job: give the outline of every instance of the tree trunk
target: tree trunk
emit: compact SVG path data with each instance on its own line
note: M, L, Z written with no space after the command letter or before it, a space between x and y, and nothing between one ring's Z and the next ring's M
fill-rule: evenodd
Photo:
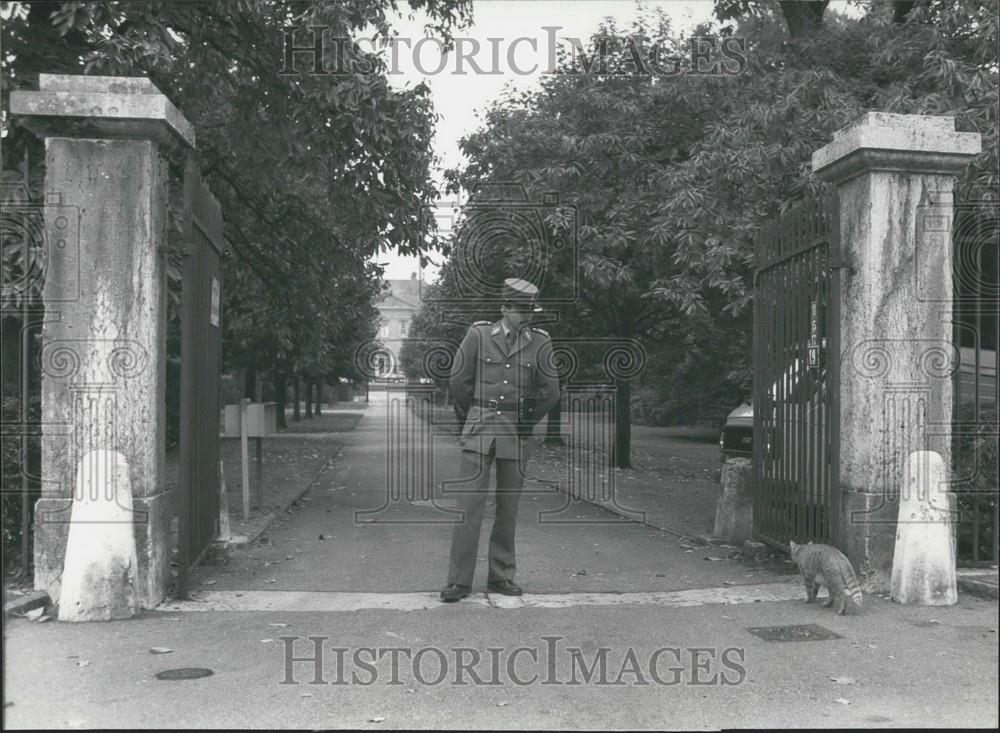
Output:
M547 444L563 446L565 444L562 437L561 397L547 415L547 419L545 443Z
M823 16L829 0L780 0L780 6L788 27L790 36L797 37L818 30L822 25Z
M293 409L293 421L299 422L302 418L300 406L300 391L301 381L300 377L296 375L293 382L293 398L294 402Z
M273 400L278 403L277 410L277 428L286 430L288 426L285 413L286 401L287 378L285 374L276 371L273 382L274 393Z
M630 456L631 428L631 382L624 379L616 379L614 445L612 456L612 467L627 468L631 467Z
M315 407L314 412L317 417L323 413L321 409L323 398L323 382L321 381L316 383L315 388Z
M307 379L305 383L306 392L305 397L305 419L312 419L313 415L312 404L312 391L313 383L311 379Z
M250 399L252 401L256 399L257 383L257 373L255 365L249 365L246 369L244 375L244 398Z

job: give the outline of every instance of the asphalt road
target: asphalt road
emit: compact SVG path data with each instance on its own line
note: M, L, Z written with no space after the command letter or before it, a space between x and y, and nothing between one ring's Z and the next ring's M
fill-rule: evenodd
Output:
M519 520L517 581L527 590L522 600L483 595L485 562L481 561L473 598L442 605L435 596L445 580L452 501L439 482L455 474L456 448L450 437L433 437L403 416L397 423L370 409L356 432L336 435L341 453L303 501L267 532L267 542L232 554L227 563L198 569L195 601L169 604L129 621L83 624L13 620L5 624L5 726L34 728L155 727L311 728L710 729L722 727L808 727L997 726L997 604L968 596L948 608L904 607L870 595L859 613L842 617L818 605L807 605L797 579L746 566L717 550L690 547L675 535L625 520L529 479ZM764 641L749 628L816 624L840 636L826 640ZM155 673L188 666L210 668L213 676L185 681L158 680ZM706 456L713 445L676 439ZM482 536L482 558L491 517L487 515Z

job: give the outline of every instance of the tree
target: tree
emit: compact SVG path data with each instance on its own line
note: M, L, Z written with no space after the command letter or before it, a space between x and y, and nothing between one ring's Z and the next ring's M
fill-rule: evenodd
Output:
M201 168L223 209L227 247L225 305L227 364L241 366L253 374L276 370L285 374L307 364L319 377L338 349L351 349L353 344L339 341L364 307L352 299L374 297L378 273L366 266L368 256L383 247L414 254L434 245L420 233L419 212L434 196L430 181L434 116L426 85L398 90L389 86L384 58L354 49L354 57L369 64L370 73L333 74L281 73L287 30L299 28L295 44L304 45L311 27L324 26L327 38L352 38L368 28L388 36L395 4L389 0L258 0L186 2L151 0L147 2L52 2L4 3L3 107L11 90L33 87L39 72L146 75L173 100L195 127ZM470 4L463 0L418 0L409 6L426 13L431 26L444 37L468 19ZM17 159L38 143L14 119L6 118L5 159ZM334 69L335 43L328 44L325 68ZM311 59L298 62L309 72Z
M775 21L781 6L745 3L746 8L765 7L720 30L747 38L747 67L735 77L683 76L660 79L634 72L615 50L628 46L627 35L605 25L594 37L592 48L606 42L620 66L579 75L564 58L561 73L545 79L540 90L505 97L485 113L482 129L462 142L470 163L450 176L453 184L471 190L484 183L508 180L522 185L536 198L546 191L557 191L566 205L546 218L549 236L563 228L573 206L578 215L582 291L578 308L560 313L560 334L595 333L634 338L668 356L656 365L662 390L687 393L688 402L746 387L751 352L747 339L752 295L753 237L759 226L800 195L821 193L822 184L811 175L811 152L830 141L834 132L868 110L955 115L960 128L980 131L985 151L968 169L960 189L982 200L997 181L997 95L996 18L982 2L943 0L908 7L903 23L876 3L860 21L815 10L808 41L789 42L792 28ZM544 296L560 295L569 284L557 258L547 264ZM665 26L645 19L630 31L632 38L668 41ZM627 465L627 414L617 419L618 465ZM510 262L521 246L501 248ZM704 377L728 384L721 392ZM453 259L461 254L461 240L454 243Z

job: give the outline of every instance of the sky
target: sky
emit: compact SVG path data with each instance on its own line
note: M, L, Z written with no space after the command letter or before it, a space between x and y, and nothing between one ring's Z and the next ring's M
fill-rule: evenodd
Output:
M619 27L627 26L637 15L636 0L474 0L472 25L455 33L462 54L450 53L443 59L438 45L432 40L423 41L423 15L413 17L409 7L401 2L401 17L394 23L400 35L411 42L400 41L390 57L390 83L401 88L426 83L430 89L436 113L440 115L433 144L434 150L440 161L440 170L435 171L435 182L441 184L441 170L462 165L464 160L459 150L459 139L478 128L477 113L499 97L506 85L521 89L537 84L548 64L550 49L570 38L588 39L605 17L614 17ZM672 21L674 32L682 35L712 17L713 0L645 0L648 8L662 8ZM420 268L416 259L384 253L374 259L387 264L384 276L389 279L407 279ZM451 201L440 201L438 208L438 227L447 227L453 207ZM426 280L433 281L437 268L429 267L423 275ZM846 1L832 2L830 8L844 12Z

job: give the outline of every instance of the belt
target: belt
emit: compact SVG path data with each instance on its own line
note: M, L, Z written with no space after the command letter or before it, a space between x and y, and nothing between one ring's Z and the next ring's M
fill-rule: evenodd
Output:
M503 402L496 400L481 400L477 398L472 401L477 406L484 407L490 410L513 411L517 411L517 404L513 401L510 403Z

